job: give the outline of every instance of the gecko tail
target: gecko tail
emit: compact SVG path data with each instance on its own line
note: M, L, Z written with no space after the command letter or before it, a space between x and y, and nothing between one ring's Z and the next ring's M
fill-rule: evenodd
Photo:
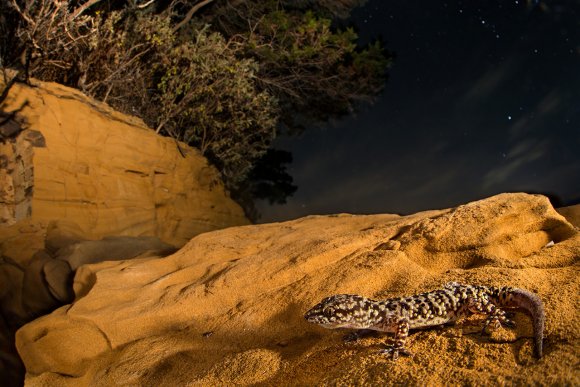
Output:
M507 307L521 308L527 311L531 315L534 335L534 350L537 358L541 358L543 353L543 336L545 321L545 315L544 306L540 298L535 294L523 289L512 288L510 292L510 297L507 297L506 304Z

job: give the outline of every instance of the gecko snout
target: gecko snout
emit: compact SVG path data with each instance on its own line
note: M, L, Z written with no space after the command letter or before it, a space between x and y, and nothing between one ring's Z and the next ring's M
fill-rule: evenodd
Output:
M319 314L314 308L306 312L304 315L305 320L312 323L316 323L316 319Z
M306 312L304 316L305 320L311 323L318 324L324 323L326 319L325 314L326 316L325 309L326 309L323 304L318 304Z

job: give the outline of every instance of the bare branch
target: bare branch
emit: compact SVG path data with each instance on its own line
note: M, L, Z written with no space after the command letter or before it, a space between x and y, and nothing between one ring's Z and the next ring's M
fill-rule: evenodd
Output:
M75 19L79 16L87 9L97 3L101 1L102 0L89 0L84 4L76 9L72 14L69 19L69 21L71 21Z
M138 9L143 9L147 7L156 1L157 0L149 0L147 3L137 6Z
M189 10L184 19L173 28L174 33L175 32L177 31L190 21L194 14L200 9L206 5L214 1L215 0L204 0L194 6Z
M36 23L32 20L28 14L22 11L15 0L12 0L11 3L12 7L19 13L22 18L26 20L26 22L30 24L31 25L35 25Z

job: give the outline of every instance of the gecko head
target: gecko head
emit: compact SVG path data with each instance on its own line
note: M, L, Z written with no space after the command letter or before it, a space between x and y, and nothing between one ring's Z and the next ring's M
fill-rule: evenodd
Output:
M365 308L364 307L368 300L360 296L343 294L328 297L324 299L305 313L304 317L308 322L320 325L326 328L334 329L335 328L362 328L361 323Z

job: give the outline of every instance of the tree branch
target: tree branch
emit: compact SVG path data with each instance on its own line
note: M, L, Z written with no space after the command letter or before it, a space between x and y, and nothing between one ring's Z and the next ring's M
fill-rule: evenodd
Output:
M102 0L89 0L84 4L76 9L70 17L69 20L70 22L79 16L87 9L97 3L101 1Z
M149 0L147 3L140 5L137 6L138 9L143 9L147 7L156 1L157 0Z
M15 0L12 0L10 6L11 4L12 8L16 10L22 18L24 18L26 22L30 25L34 25L35 26L36 24L30 17L29 15L21 10L18 4Z
M173 28L173 32L177 31L190 21L194 14L201 8L210 3L214 1L215 0L204 0L194 6L189 10L184 19L180 22Z

